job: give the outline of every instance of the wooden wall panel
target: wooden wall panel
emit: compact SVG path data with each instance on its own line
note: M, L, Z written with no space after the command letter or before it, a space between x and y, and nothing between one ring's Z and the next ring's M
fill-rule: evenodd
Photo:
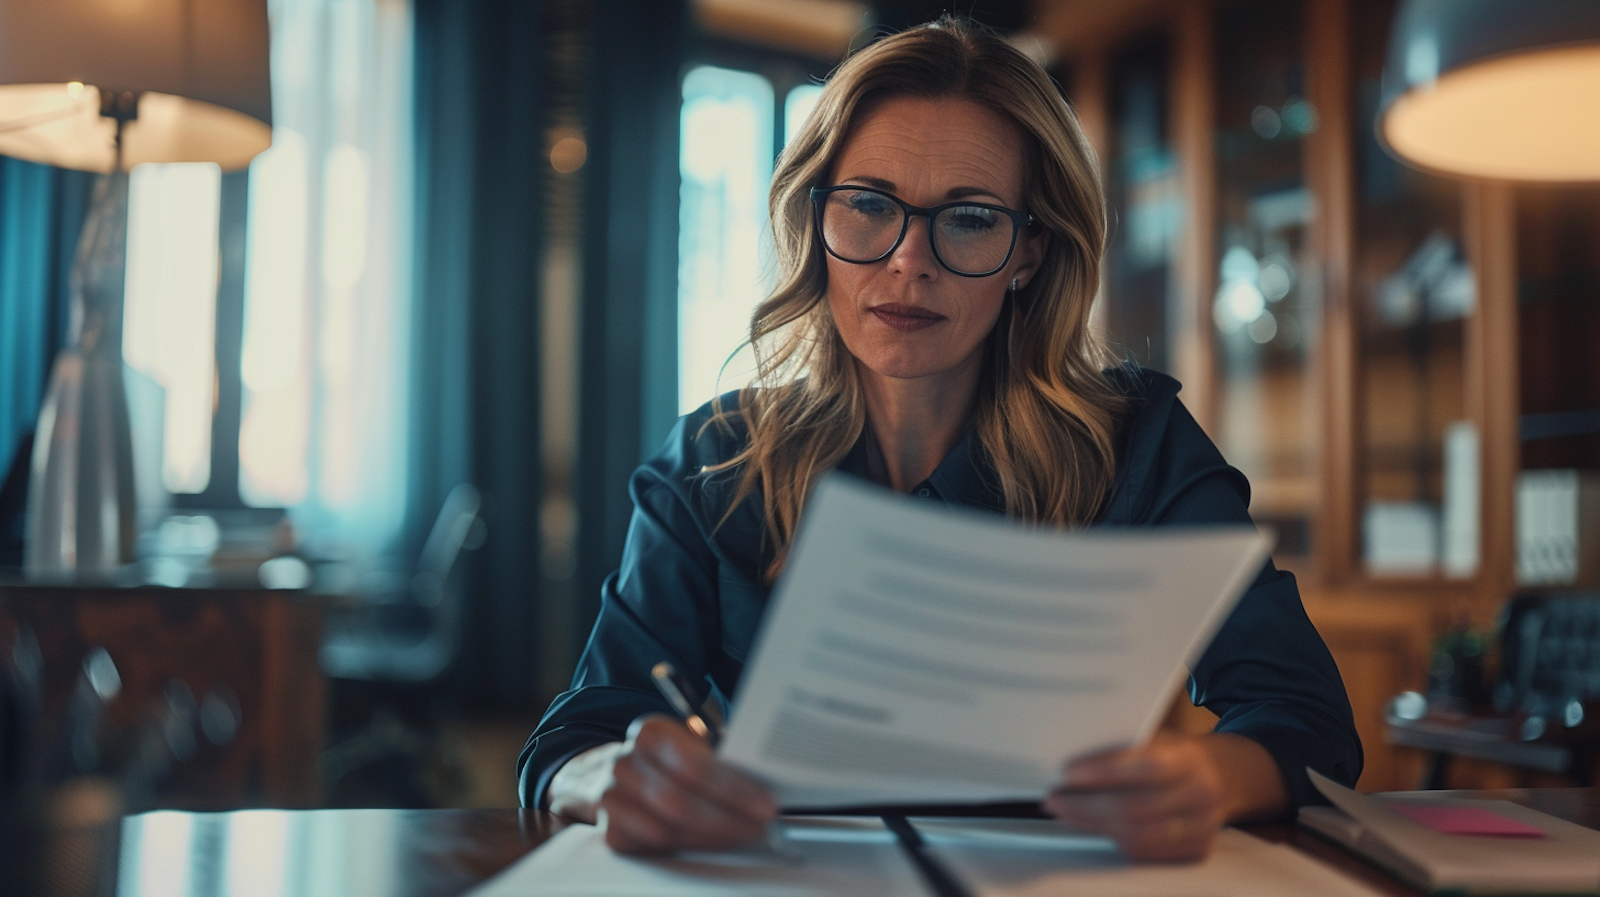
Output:
M1433 614L1425 601L1367 598L1352 594L1307 595L1306 609L1332 652L1348 692L1366 761L1358 787L1364 791L1400 790L1418 787L1425 760L1421 752L1388 744L1384 734L1384 712L1390 700L1399 692L1425 688Z

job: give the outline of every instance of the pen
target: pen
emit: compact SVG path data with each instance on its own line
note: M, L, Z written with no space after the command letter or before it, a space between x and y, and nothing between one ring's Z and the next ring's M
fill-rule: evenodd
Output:
M722 732L720 726L714 726L691 705L688 696L691 692L691 686L670 662L663 661L656 664L651 671L652 678L658 690L690 729L714 748L720 743Z
M926 850L926 845L919 834L903 815L884 815L882 819L916 867L923 880L937 897L973 897L972 891L941 862Z
M705 740L714 748L719 744L723 734L721 715L709 698L701 710L696 710L687 696L692 693L692 686L669 661L661 661L652 668L651 676L658 690L690 730ZM792 863L799 863L803 858L789 848L780 824L776 819L767 826L767 844L776 855Z

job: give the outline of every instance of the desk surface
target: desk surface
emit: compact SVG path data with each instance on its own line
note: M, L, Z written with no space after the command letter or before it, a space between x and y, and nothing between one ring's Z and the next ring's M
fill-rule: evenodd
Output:
M458 894L499 872L568 824L544 812L508 810L335 810L204 813L157 812L132 818L122 829L119 861L108 848L77 853L98 855L102 873L118 880L121 895L249 893L262 896L309 894L364 894L399 897L447 897ZM1288 843L1390 894L1404 895L1416 893L1336 847L1288 824L1255 825L1246 829L1269 840ZM1600 830L1600 788L1440 793L1515 801Z

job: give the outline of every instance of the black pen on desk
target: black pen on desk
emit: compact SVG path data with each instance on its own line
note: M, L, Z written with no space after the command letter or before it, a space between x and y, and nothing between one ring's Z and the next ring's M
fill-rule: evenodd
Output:
M652 678L657 688L690 730L705 740L714 748L720 743L723 733L719 714L705 713L695 708L690 702L691 686L670 662L663 661L656 664L651 671ZM791 862L800 862L802 857L789 848L780 823L775 819L767 826L767 844L775 854Z
M886 815L881 818L886 826L894 835L925 882L937 897L973 897L972 891L941 862L927 851L926 844L914 827L903 815Z

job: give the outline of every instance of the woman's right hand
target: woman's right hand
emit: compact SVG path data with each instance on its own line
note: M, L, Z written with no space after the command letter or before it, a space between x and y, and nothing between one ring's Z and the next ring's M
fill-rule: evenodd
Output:
M779 808L769 790L750 776L722 762L709 745L678 720L662 715L639 717L629 729L627 742L599 747L575 757L560 769L551 784L550 808L559 814L605 821L607 844L619 852L637 854L663 853L681 849L720 850L761 840Z

